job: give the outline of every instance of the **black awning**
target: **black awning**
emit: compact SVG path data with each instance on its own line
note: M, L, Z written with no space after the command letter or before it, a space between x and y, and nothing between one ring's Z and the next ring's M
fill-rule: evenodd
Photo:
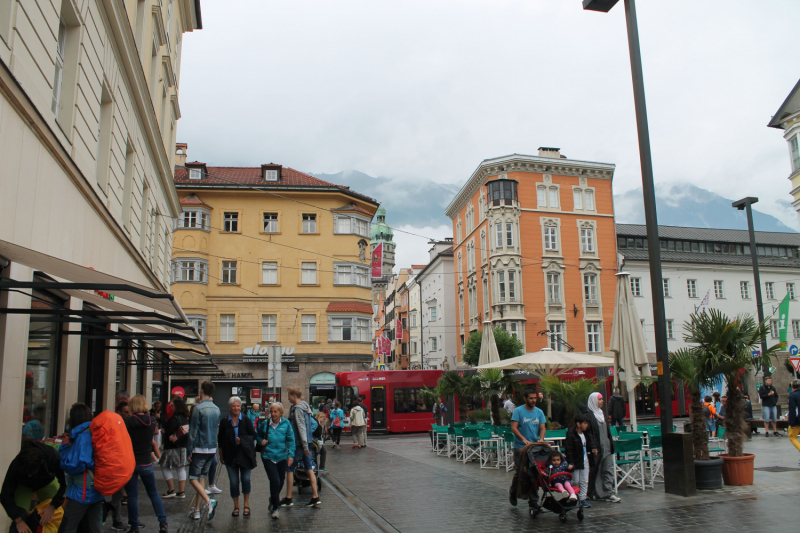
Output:
M137 343L127 343L113 348L124 352L129 349L135 354L135 358L117 358L118 363L128 366L134 366L161 372L166 375L175 376L198 376L223 377L224 374L213 361L187 360L171 358L168 353L145 344Z

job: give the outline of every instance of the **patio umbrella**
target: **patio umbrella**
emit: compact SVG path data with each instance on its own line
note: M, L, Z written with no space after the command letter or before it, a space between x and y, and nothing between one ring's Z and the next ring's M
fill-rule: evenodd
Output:
M479 365L482 365L499 362L500 359L495 340L491 321L484 321L484 326L481 340L481 344L479 361Z
M635 397L634 390L641 376L651 376L646 351L647 347L644 332L637 312L634 303L629 281L629 273L625 272L616 273L618 280L610 343L610 350L615 353L615 370L614 374L615 387L619 382L619 369L623 367L625 374L625 384L629 394L629 398L634 397L633 401L629 401L630 416L633 429L637 430Z

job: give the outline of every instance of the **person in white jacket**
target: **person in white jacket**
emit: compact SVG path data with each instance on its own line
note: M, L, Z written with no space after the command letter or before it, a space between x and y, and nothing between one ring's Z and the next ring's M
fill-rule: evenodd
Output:
M366 416L364 408L362 407L360 398L356 398L350 412L351 424L351 431L354 443L352 448L359 448L366 447Z

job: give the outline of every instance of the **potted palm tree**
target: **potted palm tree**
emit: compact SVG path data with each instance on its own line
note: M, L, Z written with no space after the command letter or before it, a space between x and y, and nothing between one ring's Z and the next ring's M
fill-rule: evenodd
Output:
M500 425L504 422L501 416L500 395L505 394L511 394L521 388L519 381L513 378L511 374L499 369L486 369L479 372L472 384L473 391L479 393L483 398L488 400L493 425Z
M723 458L722 476L726 485L748 485L753 483L754 454L744 454L744 444L748 437L749 429L744 419L744 399L740 387L742 378L747 370L752 367L769 366L783 344L778 344L761 353L760 348L769 331L768 321L759 324L751 315L742 315L732 318L717 310L711 309L705 312L692 314L684 326L686 333L683 340L693 345L689 350L698 358L698 373L706 377L722 376L727 386L726 436L728 441L728 453L719 455ZM693 423L693 433L698 430L698 424Z
M572 427L575 413L582 406L586 405L588 398L592 393L598 391L605 380L591 380L583 378L571 381L562 381L557 376L545 375L540 378L539 382L539 386L545 396L553 399L554 402L564 407L566 414L568 427Z
M467 420L467 406L466 397L476 395L479 387L475 382L476 376L464 375L456 371L449 371L443 373L438 381L438 385L446 396L452 395L456 397L458 401L458 416L457 421L462 422Z

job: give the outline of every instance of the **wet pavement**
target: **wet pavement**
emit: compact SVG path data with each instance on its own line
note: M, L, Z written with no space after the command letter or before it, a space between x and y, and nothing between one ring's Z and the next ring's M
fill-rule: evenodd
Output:
M624 488L619 491L622 503L593 502L582 523L570 512L565 526L554 513L545 513L532 520L524 501L516 508L507 503L511 472L481 469L477 463L462 464L431 452L427 436L370 438L368 448L357 450L347 447L328 451L329 474L321 491L322 507L309 509L302 506L311 498L309 489L294 495L295 507L281 510L281 518L273 521L267 512L268 483L261 465L252 475L251 517L230 517L234 505L226 492L216 496L220 500L216 517L207 523L184 519L192 500L166 500L171 530L183 533L272 531L383 532L414 532L561 531L565 528L586 532L639 532L652 528L667 531L733 531L766 530L775 533L798 531L797 506L800 483L799 455L786 437L765 439L762 434L749 441L745 451L756 454L755 468L781 467L779 471L755 470L755 485L747 487L727 487L717 491L703 491L692 499L665 494L662 484L645 491ZM157 523L145 495L141 511L144 523L155 532ZM218 483L221 488L227 487L227 478L223 468Z

